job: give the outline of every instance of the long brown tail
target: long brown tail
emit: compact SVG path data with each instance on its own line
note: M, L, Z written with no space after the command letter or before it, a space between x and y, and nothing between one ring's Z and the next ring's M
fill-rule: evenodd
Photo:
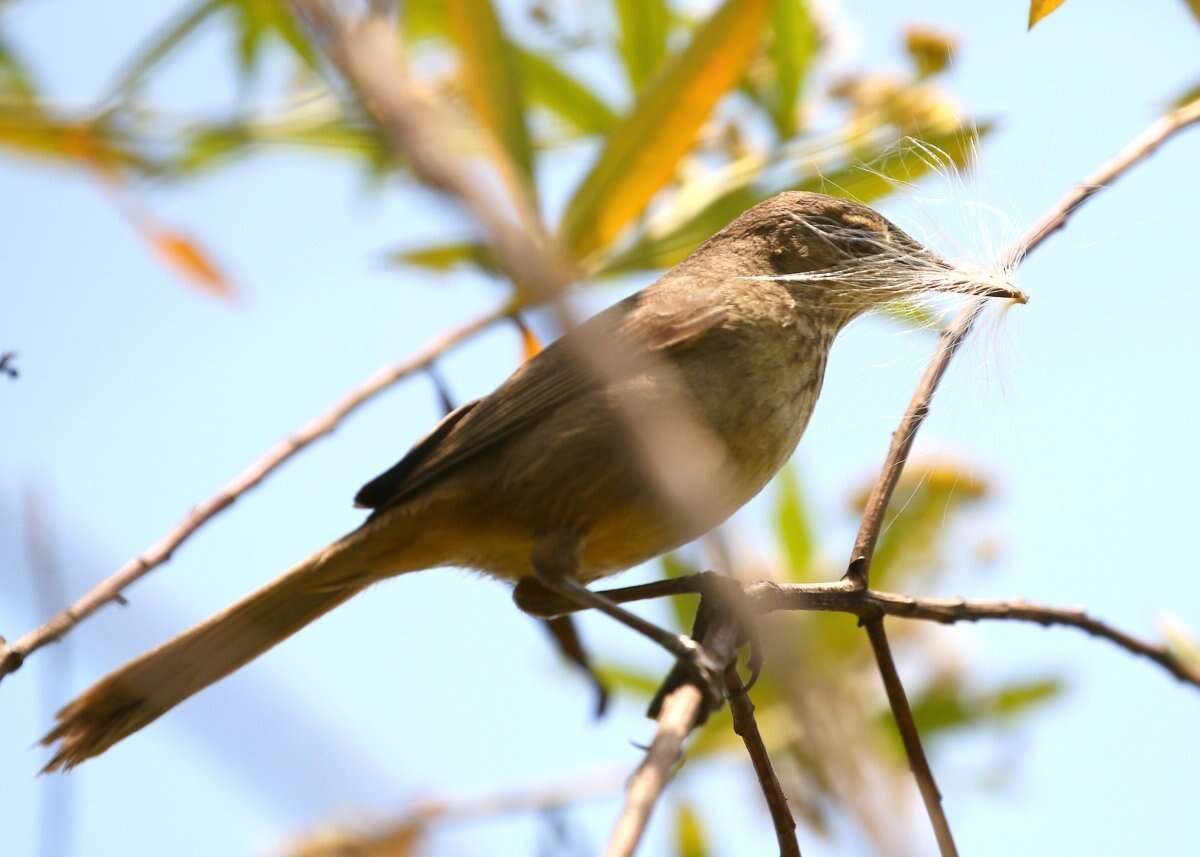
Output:
M255 592L188 631L134 660L99 681L57 713L58 725L41 740L44 746L62 742L43 772L68 769L100 753L150 723L187 698L254 659L295 632L356 594L380 576L372 572L369 524L314 555Z

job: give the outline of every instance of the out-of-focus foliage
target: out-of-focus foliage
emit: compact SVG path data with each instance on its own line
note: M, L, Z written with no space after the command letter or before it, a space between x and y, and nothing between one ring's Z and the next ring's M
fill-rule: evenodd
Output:
M408 822L376 829L331 828L318 831L296 841L282 852L281 857L410 857L418 853L423 831L421 825Z
M398 19L398 37L408 42L408 75L461 120L461 138L447 142L491 167L508 193L543 203L538 164L567 148L590 163L549 229L585 269L598 276L669 267L749 206L784 189L812 189L873 202L931 171L930 151L943 153L947 165L967 166L977 138L989 128L966 118L932 80L948 64L954 40L927 29L914 29L906 39L914 70L908 74L861 73L831 81L824 66L831 33L806 0L728 0L703 18L663 0L570 6L556 3L498 4L492 0L407 0ZM202 176L266 146L289 146L351 159L369 176L394 167L382 139L351 99L329 81L313 42L284 0L195 0L181 5L125 62L96 105L67 111L45 96L13 47L0 43L0 149L32 155L129 187L134 180L180 181ZM224 30L238 86L225 115L183 116L150 99L154 81L207 30ZM393 251L393 261L431 271L464 266L495 273L492 255L467 236L449 236L440 244ZM227 280L194 240L185 247L164 239L166 228L152 231L151 246L193 282L215 292L227 292ZM581 72L603 67L606 54L620 75L602 87Z
M815 831L831 832L834 813L846 813L879 844L881 853L892 853L904 827L882 829L880 819L897 818L910 774L869 649L852 615L786 613L769 616L763 630L767 667L752 692L758 721L794 811ZM1063 692L1062 682L1053 675L1031 675L997 682L981 683L965 658L941 645L947 631L924 622L890 621L891 637L904 667L914 714L927 745L936 748L941 738L956 732L983 732L1010 727ZM917 593L962 563L948 556L950 545L958 542L972 510L991 496L989 481L960 465L944 461L912 462L895 494L872 567L875 587ZM842 570L822 550L813 533L821 531L793 472L778 480L774 519L778 560L768 566L742 570L750 577L794 582L836 579ZM734 733L727 709L712 717L693 738L683 776L701 769L711 757L745 758L740 739ZM661 677L626 666L609 666L603 672L617 690L644 700L653 694ZM696 599L676 597L672 613L675 628L689 629ZM677 553L663 559L664 575L672 577L697 570L697 565ZM846 511L857 518L866 489L852 497Z

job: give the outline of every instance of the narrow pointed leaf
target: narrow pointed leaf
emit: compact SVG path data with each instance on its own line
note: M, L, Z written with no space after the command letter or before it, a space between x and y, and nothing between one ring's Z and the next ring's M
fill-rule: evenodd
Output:
M200 0L188 6L173 18L141 47L126 64L123 70L111 86L109 91L125 97L142 82L147 74L173 53L182 44L216 11L222 6L223 0Z
M605 263L600 273L607 274L667 268L677 264L702 242L753 205L784 190L816 191L852 199L867 205L932 172L939 164L931 162L929 151L937 152L942 167L951 164L962 169L969 164L980 139L993 129L989 122L975 126L964 126L947 132L927 134L867 157L868 167L859 161L796 181L790 185L765 187L753 183L755 176L743 177L693 215L661 234L647 236ZM810 171L802 163L792 171Z
M687 48L670 60L642 91L630 115L611 132L597 161L568 204L561 229L564 246L579 259L610 245L633 219L639 216L656 193L670 180L681 158L692 146L696 134L718 101L740 79L758 48L770 0L728 0L706 21L699 26Z
M814 579L815 542L811 520L811 516L794 470L789 466L781 471L777 480L778 490L775 513L776 530L783 549L788 568L788 580L800 582Z
M693 625L699 604L699 596L673 596L669 600L676 630L682 633L689 633ZM684 577L699 572L697 568L676 552L672 552L663 556L661 560L664 576L669 579Z
M770 107L772 118L781 139L793 136L797 128L797 107L802 87L819 49L819 36L816 25L810 14L806 0L774 0L771 16L771 38L769 54L773 68Z
M667 54L667 44L670 22L670 15L666 0L614 0L620 31L618 45L628 79L632 88L636 93L648 81Z
M450 34L458 49L458 56L467 99L476 115L527 180L531 174L533 158L525 120L522 82L517 55L505 34L491 0L448 0L445 4Z
M176 231L156 229L144 233L155 252L166 264L202 291L224 299L231 299L234 295L232 284L203 249L195 241Z
M1036 24L1053 12L1063 4L1066 0L1031 0L1029 11L1028 24L1028 29L1032 29Z
M397 251L389 254L388 259L393 264L406 265L436 271L447 271L462 266L474 266L490 272L498 271L496 261L489 248L481 243L461 242L433 246L412 250Z
M618 118L610 106L590 89L545 56L523 49L519 53L521 75L528 101L549 111L584 135L605 134L613 128Z

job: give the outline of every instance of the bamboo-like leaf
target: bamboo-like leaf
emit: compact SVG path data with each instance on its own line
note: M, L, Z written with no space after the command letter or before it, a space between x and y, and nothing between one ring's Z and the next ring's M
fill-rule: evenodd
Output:
M614 0L620 31L618 45L628 79L633 90L638 92L650 78L666 56L670 21L670 13L666 0Z
M947 132L922 135L900 145L878 150L867 158L868 166L859 161L782 186L766 187L754 184L756 175L741 176L730 187L693 215L661 234L647 236L605 263L600 273L609 274L671 267L683 259L700 243L725 226L748 208L784 190L816 191L853 199L864 204L869 204L924 176L940 167L967 167L980 139L992 129L990 122L975 126L966 126ZM801 164L791 172L808 170L807 165ZM930 152L938 153L940 164L931 159Z
M629 116L611 132L597 161L572 198L563 219L561 230L564 246L579 259L610 245L672 176L680 159L691 147L697 132L719 99L740 79L758 48L770 0L728 0L706 21L699 26L687 48L670 60L642 91Z
M525 49L519 49L519 56L521 74L528 102L537 104L554 114L584 135L605 134L613 128L618 118L610 106L584 84L569 74L547 57Z
M400 265L408 265L434 271L447 271L462 266L474 266L493 273L499 269L490 249L485 244L469 242L459 242L431 246L413 250L396 251L388 255L389 262Z
M1063 4L1066 0L1031 0L1030 4L1028 22L1028 29L1032 29L1036 24L1053 12Z
M771 40L769 53L773 67L773 84L770 90L770 112L778 134L782 138L792 137L797 128L797 105L803 84L819 48L819 35L805 0L774 0L771 15Z
M299 28L287 0L221 0L222 5L227 6L234 14L237 33L238 55L243 74L247 74L256 69L261 57L262 48L268 37L275 37L288 46L310 68L317 68L317 60L315 52L307 37Z
M776 479L778 492L775 510L776 531L783 549L788 568L788 579L799 582L814 580L815 541L809 511L794 470L790 467L785 467Z
M476 115L527 180L531 176L533 158L525 120L522 81L517 55L503 30L491 0L447 0L445 6L451 37L456 44L467 99Z
M973 692L962 689L957 681L937 681L914 698L912 706L914 718L922 736L937 737L949 731L987 724L1002 724L1010 722L1037 707L1048 703L1061 696L1065 688L1064 682L1054 676L1029 680L1015 681L984 692ZM894 734L890 724L890 712L882 712L879 717L880 725L889 734Z
M1200 22L1200 0L1185 0L1194 17Z

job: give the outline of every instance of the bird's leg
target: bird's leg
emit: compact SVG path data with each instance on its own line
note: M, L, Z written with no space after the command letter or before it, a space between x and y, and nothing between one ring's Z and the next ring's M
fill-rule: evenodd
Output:
M678 595L704 595L709 589L709 578L717 576L715 572L704 571L679 577L594 592L618 604ZM537 577L520 579L513 591L513 600L522 611L542 619L558 618L588 608L546 587Z
M581 608L594 608L650 639L668 651L694 672L704 692L717 699L723 698L723 669L707 655L696 641L688 636L672 633L625 609L614 601L599 593L590 590L575 579L578 566L577 542L575 538L559 535L542 538L535 546L532 556L532 563L537 580L546 588Z
M744 597L740 587L728 578L710 570L679 577L631 586L590 592L618 604L670 596L691 594L716 597L740 607L735 611L741 625L744 638L750 649L747 666L751 674L742 691L747 692L757 681L763 665L763 651L752 613L742 602L732 600ZM513 593L513 600L522 611L543 619L563 617L586 607L547 587L537 578L527 578L518 582Z

